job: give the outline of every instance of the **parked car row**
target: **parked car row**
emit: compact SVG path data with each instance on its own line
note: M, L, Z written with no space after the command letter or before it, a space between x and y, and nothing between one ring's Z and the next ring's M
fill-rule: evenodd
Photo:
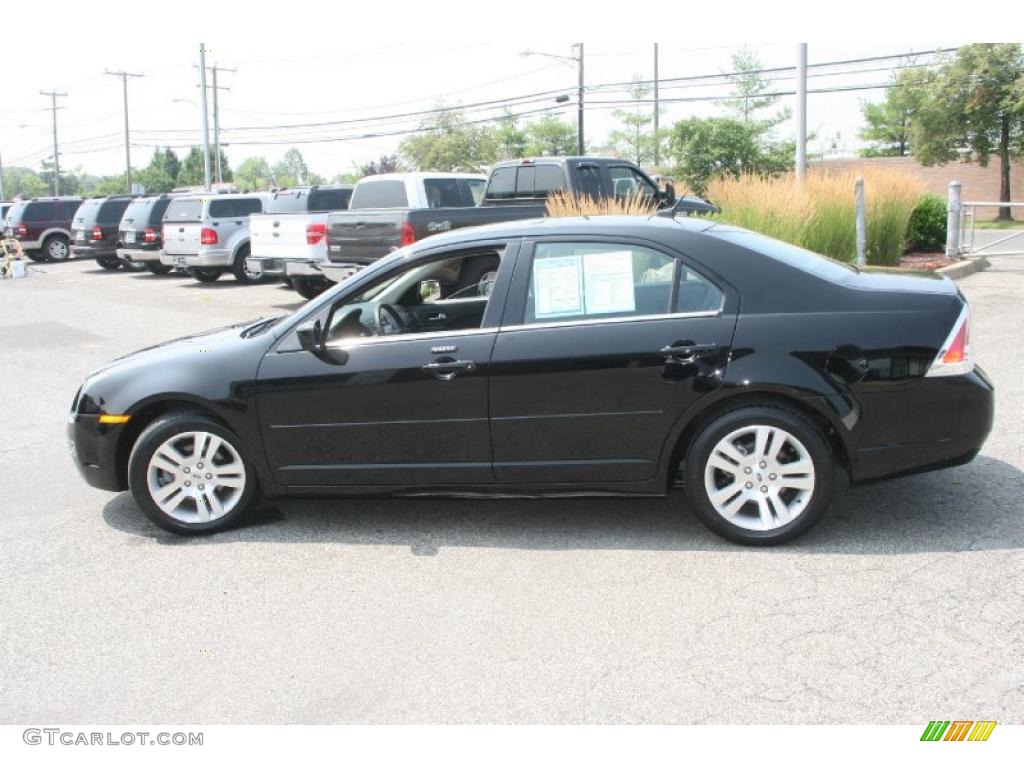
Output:
M642 196L673 213L708 213L716 207L698 198L677 198L661 190L643 170L628 161L595 157L558 157L506 161L494 166L489 177L467 173L399 173L370 176L353 185L316 186L263 192L182 192L144 196L120 195L86 200L76 197L37 198L12 204L4 217L5 236L17 239L29 256L38 260L62 261L74 255L94 258L103 269L144 268L160 275L179 268L203 283L217 280L227 271L243 284L284 278L306 299L393 251L434 234L486 224L543 217L548 195L560 189L595 198Z

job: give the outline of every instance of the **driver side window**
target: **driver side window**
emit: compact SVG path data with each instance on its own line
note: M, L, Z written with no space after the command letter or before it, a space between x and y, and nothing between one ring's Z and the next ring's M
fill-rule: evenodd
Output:
M375 281L357 295L338 302L331 309L328 324L327 342L382 336L464 330L481 327L503 254L502 249L489 249L444 256L430 261L408 265Z

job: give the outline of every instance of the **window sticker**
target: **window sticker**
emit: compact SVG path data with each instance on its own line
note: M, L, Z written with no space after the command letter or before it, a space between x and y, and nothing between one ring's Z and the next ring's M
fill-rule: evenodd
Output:
M583 314L582 272L580 255L539 259L534 261L534 279L535 317L539 319Z
M587 253L583 258L584 294L585 310L587 314L599 314L629 312L635 312L635 283L633 271L633 254L629 251Z

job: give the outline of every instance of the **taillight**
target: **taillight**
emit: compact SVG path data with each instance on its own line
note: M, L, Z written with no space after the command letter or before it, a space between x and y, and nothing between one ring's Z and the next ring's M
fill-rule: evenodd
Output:
M147 243L153 243L157 241L158 237L158 233L154 228L150 227L146 227L144 231L143 240Z
M206 245L213 245L218 244L218 236L216 230L209 228L202 228L200 239L201 244Z
M103 232L101 227L97 225L92 228L91 237L92 241L99 241L103 240Z
M971 353L969 333L970 315L968 307L966 303L953 328L926 374L928 377L938 376L963 375L972 372L974 365L973 357Z
M401 245L404 246L410 245L416 241L416 236L415 231L412 225L408 220L402 223L401 232Z
M310 223L306 225L306 239L307 245L315 245L325 238L327 230L327 226L326 223Z
M27 227L23 224L19 224L17 227L17 235L21 237L27 235Z

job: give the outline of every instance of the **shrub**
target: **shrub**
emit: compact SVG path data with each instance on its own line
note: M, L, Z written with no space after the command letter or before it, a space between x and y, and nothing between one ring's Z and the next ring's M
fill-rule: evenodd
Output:
M897 265L904 250L908 220L923 190L923 183L915 176L872 169L860 169L841 172L810 172L801 186L792 174L771 178L747 176L736 179L717 178L708 185L708 197L723 209L718 218L809 249L842 261L853 262L856 253L854 187L857 176L864 176L865 183L867 231L866 256L869 264Z
M656 203L649 198L640 194L630 195L623 198L619 197L595 199L587 195L580 195L560 190L553 193L547 198L546 209L549 217L569 217L595 215L649 215L655 212L657 208Z
M946 203L940 196L929 193L920 198L910 218L906 231L907 250L927 252L943 250L946 242L947 232L947 218Z

